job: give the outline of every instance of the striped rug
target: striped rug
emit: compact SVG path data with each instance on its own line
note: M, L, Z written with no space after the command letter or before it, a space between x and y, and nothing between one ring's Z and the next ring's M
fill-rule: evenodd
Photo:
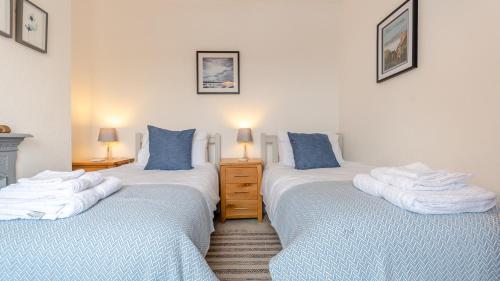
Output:
M265 231L257 231L263 228L247 226L242 228L231 231L226 225L224 231L219 231L216 225L216 230L212 235L210 248L206 258L208 263L217 276L222 281L244 281L256 280L260 281L271 280L268 267L269 260L278 253L281 249L279 238L272 228L268 227ZM230 220L225 224L231 224ZM249 230L254 232L244 232Z

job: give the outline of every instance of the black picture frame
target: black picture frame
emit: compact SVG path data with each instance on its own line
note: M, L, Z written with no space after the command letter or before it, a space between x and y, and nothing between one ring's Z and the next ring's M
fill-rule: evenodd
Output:
M240 81L240 51L196 51L196 62L197 80L197 95L239 95L240 93L241 82ZM236 83L235 91L232 91L227 89L217 88L205 89L199 86L203 83L203 73L202 64L200 64L200 60L203 56L213 54L218 57L222 57L222 55L227 54L227 56L232 58L236 58L235 67L233 64L233 71L236 70L237 74L233 74L237 81L232 81Z
M380 83L414 69L418 68L418 0L407 0L381 21L377 26L377 55L376 74L377 83ZM388 27L404 14L408 9L409 16L409 23L412 23L408 27L408 32L406 38L407 41L411 40L411 42L407 42L406 48L407 62L392 68L385 72L383 70L385 57L384 57L386 50L382 47L383 39L383 32L384 28ZM398 49L392 52L398 52L399 46ZM394 14L399 16L394 18Z
M28 0L17 0L16 3L16 42L17 42L34 50L38 51L42 53L47 53L48 41L48 29L49 31L48 25L49 21L48 20L49 16L47 12ZM24 3L28 3L45 15L45 40L43 48L34 45L24 40L23 41L24 24L23 20L24 8Z
M10 7L9 18L10 28L9 33L4 32L0 30L0 35L7 38L12 38L13 36L13 25L14 9L13 4L14 6L14 0L10 0Z

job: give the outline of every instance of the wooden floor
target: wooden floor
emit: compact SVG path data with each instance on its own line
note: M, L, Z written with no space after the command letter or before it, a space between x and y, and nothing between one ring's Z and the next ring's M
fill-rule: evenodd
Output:
M216 230L212 235L210 248L206 258L213 271L221 281L230 281L257 280L262 281L271 280L268 266L269 260L281 250L281 245L278 237L266 217L263 222L259 224L257 220L228 220L223 224L217 221L215 225Z

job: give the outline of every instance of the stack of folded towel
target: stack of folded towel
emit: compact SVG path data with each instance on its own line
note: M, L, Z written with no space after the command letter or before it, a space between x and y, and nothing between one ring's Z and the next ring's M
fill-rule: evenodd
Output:
M422 214L447 214L471 212L484 212L492 208L496 205L496 194L480 187L467 185L467 181L472 177L468 174L458 173L450 173L446 171L436 171L421 163L416 163L402 167L386 167L373 169L369 175L365 174L357 175L354 179L354 186L361 190L374 196L385 198L389 202L401 208L414 212Z
M120 180L114 177L105 177L101 174L97 172L92 172L86 173L82 170L67 172L59 172L46 170L31 178L19 179L18 183L11 185L0 190L0 220L27 219L42 219L53 220L75 216L85 211L94 205L100 200L107 197L120 189L122 185Z

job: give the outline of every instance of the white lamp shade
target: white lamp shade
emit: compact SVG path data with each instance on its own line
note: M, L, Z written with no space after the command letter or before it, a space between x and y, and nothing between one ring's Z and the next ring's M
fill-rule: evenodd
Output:
M118 141L118 137L116 128L101 128L99 132L98 142L114 142Z
M244 143L249 143L253 142L252 130L249 128L240 128L238 131L237 142Z

